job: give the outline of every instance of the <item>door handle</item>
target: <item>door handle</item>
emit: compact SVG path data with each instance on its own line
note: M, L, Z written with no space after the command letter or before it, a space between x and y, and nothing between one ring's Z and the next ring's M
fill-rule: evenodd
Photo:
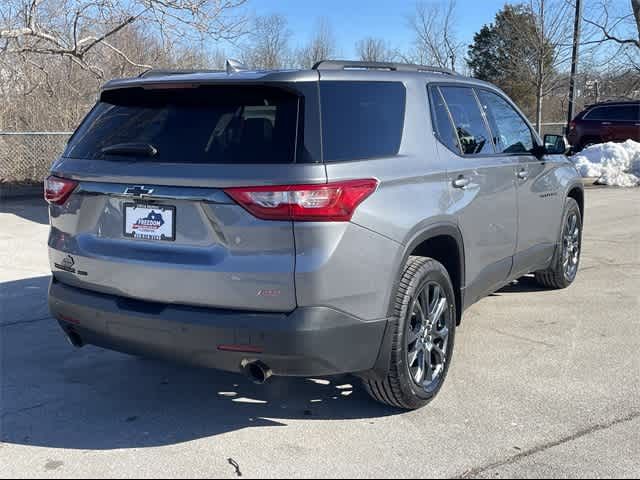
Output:
M526 180L529 178L529 172L526 170L520 170L517 175L519 179Z
M470 179L461 175L452 182L454 187L462 189L466 187L470 184Z
M612 125L612 122L602 122L601 125L607 126Z

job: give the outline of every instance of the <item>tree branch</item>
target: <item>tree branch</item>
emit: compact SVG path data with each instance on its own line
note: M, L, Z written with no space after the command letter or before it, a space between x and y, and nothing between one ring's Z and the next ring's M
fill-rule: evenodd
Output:
M632 39L620 38L615 35L611 34L607 27L599 24L589 19L585 18L584 21L589 24L595 27L602 33L603 37L602 39L597 41L586 42L583 44L592 43L603 43L607 41L611 41L621 45L628 45L626 44L634 45L640 49L640 39Z
M110 30L98 37L87 37L83 39L78 42L80 49L78 53L81 57L94 47L108 38L114 35L138 19L142 15L149 9L145 9L137 15L126 18L119 24ZM88 42L88 46L83 46L83 45Z
M123 59L130 65L138 68L149 69L154 67L151 65L138 63L130 59L124 52L105 40L100 43L108 48L118 55Z

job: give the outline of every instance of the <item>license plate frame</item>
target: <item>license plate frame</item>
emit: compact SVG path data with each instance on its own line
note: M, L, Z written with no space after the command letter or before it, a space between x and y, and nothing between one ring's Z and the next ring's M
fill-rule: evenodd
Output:
M140 240L155 241L172 242L176 240L176 206L170 205L163 205L138 202L128 202L123 204L123 234L126 238L130 238ZM170 219L170 226L165 228L166 218ZM158 221L164 222L160 226L156 227L154 223ZM138 223L143 220L150 223L147 225ZM154 230L161 233L154 235ZM165 216L168 211L170 214ZM171 235L168 235L168 229ZM160 217L156 217L159 213ZM143 218L146 214L147 218ZM137 209L139 213L136 214ZM141 217L136 219L137 216Z

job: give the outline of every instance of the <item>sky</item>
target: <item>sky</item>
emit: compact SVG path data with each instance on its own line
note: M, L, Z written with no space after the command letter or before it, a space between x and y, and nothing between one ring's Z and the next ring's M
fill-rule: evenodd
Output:
M391 47L405 49L411 44L412 34L407 24L407 17L415 10L416 0L249 0L249 8L259 15L266 15L274 13L282 14L287 18L292 35L292 46L301 45L309 38L319 17L326 17L333 29L338 49L338 53L346 58L355 57L355 42L368 36L385 38ZM505 5L505 0L457 0L456 7L457 30L458 38L467 46L472 40L474 34L485 24L492 22L496 13Z

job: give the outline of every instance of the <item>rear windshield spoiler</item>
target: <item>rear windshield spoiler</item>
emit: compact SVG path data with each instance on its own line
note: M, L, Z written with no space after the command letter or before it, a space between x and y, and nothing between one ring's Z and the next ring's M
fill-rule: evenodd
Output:
M229 75L225 73L196 73L174 74L170 75L116 79L107 82L101 87L101 92L116 89L141 87L146 88L180 88L179 85L189 86L214 85L251 85L274 86L283 83L295 84L297 82L304 82L319 81L319 73L315 71L279 71L277 72L245 72Z
M188 90L216 86L246 86L267 87L280 90L292 94L301 95L300 91L295 88L295 84L288 83L272 82L216 82L208 81L206 82L159 82L127 83L126 85L112 86L108 88L104 88L100 91L99 100L103 100L103 94L107 93L111 94L116 92L136 89L143 90Z

